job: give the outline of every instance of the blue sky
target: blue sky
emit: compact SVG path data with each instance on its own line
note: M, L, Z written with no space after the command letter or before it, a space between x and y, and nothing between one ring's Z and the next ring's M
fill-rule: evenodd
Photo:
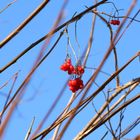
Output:
M8 126L4 140L10 140L11 138L15 140L23 140L33 116L35 116L35 122L33 128L34 131L35 129L59 93L68 77L68 76L59 69L60 65L64 62L66 55L67 38L64 34L55 49L44 62L35 73L25 93L24 97L15 111ZM0 50L0 69L4 66L31 44L49 32L54 23L58 13L61 8L63 1L57 0L52 0L23 30ZM22 22L42 1L40 0L28 1L22 0L19 0L2 13L0 15L0 40L2 40ZM22 82L32 67L40 49L44 42L43 42L27 53L14 64L2 73L0 75L0 85L2 85L13 76L16 72L20 70L17 81L12 94L13 94ZM139 34L140 22L133 22L116 47L117 47L119 66L120 67L140 50L139 43ZM97 68L105 53L109 45L109 31L105 24L97 17L95 28L95 34L92 48L89 59L87 63L87 67ZM76 117L63 138L65 140L71 140L85 125L92 117L95 113L93 106L90 103L87 108ZM80 20L77 25L77 30L78 40L80 44L80 51L82 52L85 48L87 44L91 27L92 15L90 12ZM79 13L86 8L84 6L91 6L94 2L90 0L82 1L70 1L69 2L65 10L65 15L60 25L72 17L75 12ZM139 77L140 73L139 61L137 59L129 65L127 69L120 74L121 83L124 84L136 77ZM67 88L57 106L43 127L44 128L50 125L63 109L71 96L71 92ZM129 106L125 113L125 119L123 123L123 129L125 127L139 116L139 106L140 102L136 101L135 103ZM124 1L120 0L115 0L113 1L118 9L124 9L120 11L120 15L125 15L127 8L131 5L131 0ZM108 60L105 64L102 70L110 74L114 71L114 63L113 54L111 54ZM104 125L86 138L87 140L100 139L106 131L105 126ZM12 84L12 79L8 84L8 85L1 89L0 104L0 108L1 110L6 99L3 95L7 94ZM78 47L75 40L74 33L74 28L75 24L71 24L68 29L71 42L77 54L78 52ZM114 10L112 4L107 4L98 8L99 11L109 13ZM104 100L103 94L99 94L94 102L98 109L103 104ZM109 77L101 73L95 81L100 85ZM134 137L139 133L140 125L125 137L130 138ZM83 80L86 82L89 77L94 71L86 68ZM0 9L4 8L12 0L0 1ZM50 48L59 35L60 31L53 36L53 37L48 47ZM139 93L140 89L138 86L135 91L130 94L129 98ZM136 13L139 8L140 2L138 2L131 15L132 16ZM98 88L93 85L88 94L89 95ZM113 88L115 81L105 88L105 92L109 88ZM46 139L49 140L53 133L50 133ZM117 116L112 121L114 125L118 117ZM113 32L117 31L117 26L113 27ZM110 140L110 134L105 139ZM72 54L72 61L75 61ZM136 18L140 20L140 15ZM33 97L35 97L31 100L27 100ZM107 16L104 17L108 20ZM128 20L126 24L130 21Z

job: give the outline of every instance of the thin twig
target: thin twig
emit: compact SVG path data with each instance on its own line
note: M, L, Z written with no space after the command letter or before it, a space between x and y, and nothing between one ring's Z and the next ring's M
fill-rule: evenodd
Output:
M68 2L68 0L65 0L59 13L55 23L53 27L50 32L50 36L51 35L55 32L53 32L54 30L58 25L61 20L62 19L64 10ZM38 132L41 128L48 117L49 116L48 113L47 113L40 124L39 124L37 128L31 137L31 138L35 136L33 135L36 135L37 132L38 134ZM49 54L48 54L44 57L47 57L51 52L55 47L64 33L65 31L64 29L63 32L61 32L59 37L52 48L51 49L49 53ZM51 113L53 109L52 107L56 107L55 106L58 101L56 99L55 101L51 107L50 108L48 112L50 112ZM59 100L61 96L63 92L59 94L58 98Z
M10 96L12 92L14 87L17 80L18 74L18 72L14 74L14 79L11 87L7 97L2 111L0 115L0 125L1 123L1 122L3 115L5 111L5 108L10 98Z
M113 137L114 140L116 138L115 133L113 129L112 124L110 119L108 119L108 123L110 128L110 131ZM109 104L110 103L109 100L110 96L109 98L109 93L107 96L107 99L105 103L107 103L107 107L106 105L107 109L107 115L111 114L110 113ZM102 117L101 116L101 118L102 118Z
M108 130L103 136L101 139L102 140L107 136L108 132Z
M114 16L113 14L113 16L104 12L98 12L99 14L103 14L112 18L127 18L132 20L132 19L137 22L140 22L140 20L134 19L133 18L128 16L129 17L123 16Z
M65 32L68 40L68 44L72 51L75 58L76 62L78 62L78 57L77 59L76 53L70 40L69 33L68 35L68 30L66 28Z
M120 32L122 29L122 28L124 25L127 19L128 18L124 18L120 25L119 26L115 34L113 40L113 42L116 46L116 42ZM128 17L134 8L137 2L137 0L133 0L130 7L127 12L126 15L126 17ZM113 45L113 44L112 43L112 45Z
M93 16L91 29L89 38L88 45L84 58L83 65L84 68L87 62L87 60L89 56L92 45L93 41L93 36L95 28L96 18L96 14Z
M10 81L10 80L14 79L18 72L16 72L12 77L1 86L0 85L0 89L4 88ZM20 72L20 71L19 70L19 72Z
M121 132L120 138L124 137L124 136L134 129L140 122L140 117L138 117L135 121Z
M78 46L78 62L80 58L80 53L81 55L80 50L80 43L78 41L77 28L77 27L78 19L75 23L75 39Z
M100 73L104 73L102 74L109 76L112 75L104 71L100 70ZM93 68L91 67L85 66L86 69L97 70L97 68Z
M35 119L35 117L34 117L31 123L26 135L24 139L24 140L28 140L31 133L32 129Z
M95 107L94 103L92 101L92 104L96 113L99 117L101 120L102 118L100 113L99 115L100 111L99 113ZM106 132L110 131L108 132L112 133L112 130L108 127L106 123L104 124L108 131Z
M62 118L68 111L75 98L75 93L72 93L71 98L70 98L66 107L66 110L65 108L60 118ZM61 124L61 122L56 128L54 134L52 138L52 140L57 140L58 132L60 128Z
M10 6L16 2L18 0L15 0L11 2L1 10L0 9L0 14L10 7Z
M116 41L115 44L117 44L124 34L132 23L136 17L140 12L140 9L139 9L134 16L130 21L121 34Z

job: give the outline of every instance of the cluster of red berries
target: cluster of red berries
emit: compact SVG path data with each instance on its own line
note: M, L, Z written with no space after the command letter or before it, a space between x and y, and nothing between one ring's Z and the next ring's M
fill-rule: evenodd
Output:
M83 84L83 80L79 79L81 78L75 78L77 79L69 80L68 84L69 88L72 92L76 92L78 90L83 88L84 86Z
M79 91L78 90L83 88L84 84L83 86L83 80L80 78L84 72L84 68L80 65L78 65L75 67L73 66L70 58L69 58L65 60L64 64L61 65L60 68L63 72L64 71L68 72L69 75L73 74L75 78L71 80L70 79L68 83L69 89L73 92Z
M111 19L110 24L115 25L119 25L120 23L120 21L118 20L112 20Z
M66 59L64 64L61 65L60 69L64 71L67 71L69 73L67 74L72 74L74 70L74 67L71 62L71 59Z
M71 60L72 59L66 59L65 63L61 65L60 69L64 71L67 71L69 75L71 74L75 74L81 76L84 72L84 68L80 65L79 65L75 67L72 65Z

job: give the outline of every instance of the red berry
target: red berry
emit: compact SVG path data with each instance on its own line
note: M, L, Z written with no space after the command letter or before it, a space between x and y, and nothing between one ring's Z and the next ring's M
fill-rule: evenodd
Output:
M75 68L73 71L73 74L77 74L77 70Z
M84 86L82 83L79 88L82 89Z
M111 19L110 24L113 24L113 20L112 21Z
M71 64L71 59L67 59L66 62L67 63Z
M75 68L71 65L69 65L68 74L72 74L74 69Z
M117 25L118 21L119 20L115 20L115 25Z
M72 80L69 80L68 84L69 86L73 86L76 87L78 83L76 79Z
M81 79L80 78L76 78L77 82L80 83L81 83Z
M78 66L77 68L79 76L80 75L84 73L84 68L82 66Z
M64 68L62 64L60 67L61 70L64 70Z
M119 25L120 23L119 19L118 21L117 19L116 24Z
M67 71L69 69L69 65L65 63L63 64L64 66L65 71Z
M71 64L66 62L65 64L66 64L68 68L72 65Z
M83 88L83 80L79 79L79 87L82 88Z
M72 86L72 80L69 80L68 83L69 86Z
M112 20L111 19L110 24L117 25L121 24L120 23L120 21L118 20Z
M71 85L76 87L78 83L76 79L74 80L72 80Z
M111 20L110 23L111 24L115 25L115 20Z
M71 75L72 73L72 71L70 70L68 70L68 74Z
M67 68L65 64L64 64L60 66L60 69L64 71L67 71Z
M114 25L117 25L117 20L114 20Z
M64 71L70 71L68 73L72 74L72 72L74 68L71 64L72 63L66 62L64 64L60 66L60 69Z
M72 92L76 92L76 91L75 87L71 86L69 88Z
M77 81L77 84L80 88L80 85L83 85L83 80L82 80L79 78L74 79Z
M74 66L72 65L70 65L69 69L72 71L74 71Z

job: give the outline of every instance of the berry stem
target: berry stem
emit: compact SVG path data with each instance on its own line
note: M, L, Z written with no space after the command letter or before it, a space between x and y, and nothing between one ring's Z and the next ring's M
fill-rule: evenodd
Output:
M80 57L80 45L78 41L77 32L77 22L79 21L76 21L75 24L75 39L78 46L78 61Z
M78 59L76 55L76 53L73 47L72 46L68 33L68 30L67 29L65 30L68 41L68 45L69 45L72 51L76 61L77 63Z

